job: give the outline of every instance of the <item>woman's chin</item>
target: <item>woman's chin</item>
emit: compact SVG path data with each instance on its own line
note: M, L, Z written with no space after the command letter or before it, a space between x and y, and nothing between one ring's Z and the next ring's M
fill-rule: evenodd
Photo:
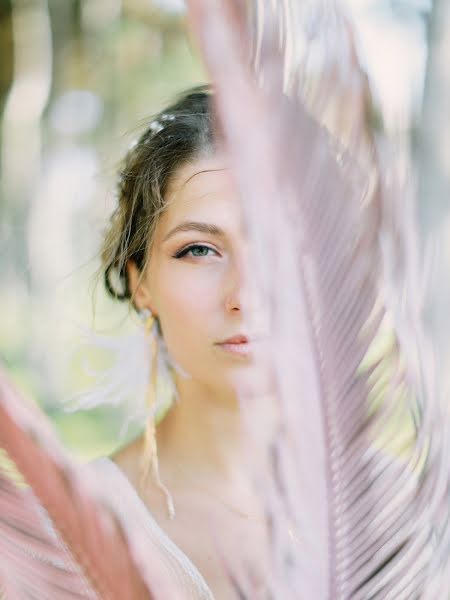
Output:
M241 398L257 397L261 396L272 395L274 391L273 381L270 375L270 371L267 367L263 369L261 365L251 364L245 369L238 369L234 370L230 377L231 383L237 396Z

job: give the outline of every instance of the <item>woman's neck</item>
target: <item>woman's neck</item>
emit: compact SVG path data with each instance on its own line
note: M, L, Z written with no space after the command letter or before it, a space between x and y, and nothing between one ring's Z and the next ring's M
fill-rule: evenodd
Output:
M225 482L241 478L248 470L257 468L257 462L249 463L249 457L262 456L266 447L274 433L274 420L270 412L274 410L273 398L269 396L239 400L235 394L218 394L213 390L194 381L184 379L176 382L180 397L157 428L157 438L158 452L161 469L169 485L168 478L179 484L193 476L197 478L217 479ZM258 423L257 440L252 435L252 421Z

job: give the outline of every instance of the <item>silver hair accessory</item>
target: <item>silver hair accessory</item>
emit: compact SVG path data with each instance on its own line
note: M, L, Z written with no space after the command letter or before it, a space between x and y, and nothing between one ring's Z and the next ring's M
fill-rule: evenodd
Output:
M165 113L161 115L159 119L156 119L151 122L149 126L150 130L155 134L159 133L165 126L165 123L176 120L175 119L175 115L169 113Z

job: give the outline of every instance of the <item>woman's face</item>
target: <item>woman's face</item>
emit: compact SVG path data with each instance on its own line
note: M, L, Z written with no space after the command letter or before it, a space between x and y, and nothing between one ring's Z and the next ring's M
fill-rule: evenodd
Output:
M166 197L167 207L157 225L149 263L136 295L136 301L140 307L149 307L159 318L164 338L171 356L191 377L212 388L230 386L236 389L236 385L261 390L265 370L260 352L262 338L267 337L268 324L251 270L249 248L245 235L238 194L225 156L218 155L213 157L194 161L180 168L171 181ZM250 339L248 344L222 345L227 339L241 335Z

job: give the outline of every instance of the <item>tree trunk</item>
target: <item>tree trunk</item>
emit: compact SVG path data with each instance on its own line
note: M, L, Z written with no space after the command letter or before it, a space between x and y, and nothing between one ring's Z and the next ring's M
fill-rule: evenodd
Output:
M449 348L448 333L448 325L450 317L450 254L449 250L450 232L450 4L449 0L434 0L433 8L428 25L429 51L421 122L419 126L418 145L416 155L419 167L419 193L418 216L423 239L432 241L432 247L437 253L433 276L429 288L430 300L427 306L426 318L442 360L448 363L447 357Z
M12 25L12 5L10 0L5 0L0 3L0 119L13 80L14 72L14 54L13 49L14 47ZM0 126L0 149L2 142L2 132ZM1 172L1 163L0 165L0 174ZM0 203L1 206L1 198Z
M450 2L446 0L434 0L433 10L430 18L428 31L429 37L429 54L427 68L422 116L419 139L420 176L420 219L424 232L430 232L441 226L443 218L448 216L450 205L449 201L450 165Z

